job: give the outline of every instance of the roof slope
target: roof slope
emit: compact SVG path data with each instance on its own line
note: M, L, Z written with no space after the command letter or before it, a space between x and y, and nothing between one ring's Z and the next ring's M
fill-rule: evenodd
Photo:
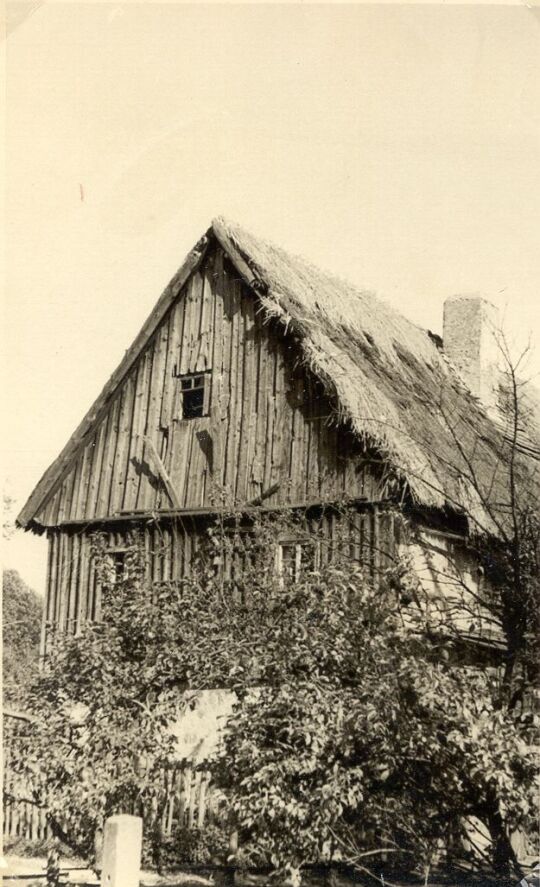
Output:
M463 508L487 529L488 521L477 488L505 497L501 434L466 388L428 333L416 326L372 293L363 291L256 237L235 224L218 217L189 256L166 289L143 329L64 450L43 476L19 516L18 524L26 527L62 477L80 445L192 272L199 266L209 240L215 237L257 296L267 317L276 319L299 339L304 359L334 397L340 417L350 423L354 431L379 448L407 484L414 498L423 506Z
M465 386L432 337L371 292L360 289L260 239L224 219L216 219L212 227L226 250L248 265L265 311L299 336L306 361L335 394L340 412L358 434L376 443L408 485L413 497L423 506L440 508L446 506L465 511L483 531L496 529L483 504L487 501L508 502L508 446L500 429Z

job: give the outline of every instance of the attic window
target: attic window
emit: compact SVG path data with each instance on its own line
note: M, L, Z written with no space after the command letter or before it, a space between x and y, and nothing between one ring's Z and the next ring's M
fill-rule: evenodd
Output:
M181 397L179 418L186 419L198 418L207 414L207 404L208 384L209 378L208 373L200 373L183 375L178 377L180 388Z

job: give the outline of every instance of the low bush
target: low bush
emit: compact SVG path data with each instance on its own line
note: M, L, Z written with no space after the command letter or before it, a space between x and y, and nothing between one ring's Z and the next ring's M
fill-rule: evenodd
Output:
M155 837L150 839L144 849L144 856L147 864L157 868L161 872L175 871L185 865L193 866L220 865L226 864L229 850L229 835L225 828L216 824L209 824L199 828L178 827L170 837Z

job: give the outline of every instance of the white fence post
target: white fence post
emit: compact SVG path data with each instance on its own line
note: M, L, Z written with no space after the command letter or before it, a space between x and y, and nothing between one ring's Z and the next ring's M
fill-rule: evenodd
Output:
M101 878L101 887L139 887L142 844L142 818L126 814L119 814L111 817L105 821Z

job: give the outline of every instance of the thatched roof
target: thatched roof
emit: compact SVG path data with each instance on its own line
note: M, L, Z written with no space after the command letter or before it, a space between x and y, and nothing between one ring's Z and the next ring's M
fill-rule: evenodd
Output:
M498 507L508 501L507 446L496 423L467 388L444 355L435 336L418 327L370 291L363 290L255 236L222 218L213 221L213 229L227 251L249 267L264 311L299 336L305 360L335 396L337 408L357 434L375 444L404 479L414 499L422 506L463 510L484 529L494 529L483 503L497 501Z
M63 474L79 446L91 430L98 414L113 394L148 341L188 277L200 263L209 242L216 238L260 301L261 310L297 338L305 362L322 381L335 405L337 415L371 446L377 447L402 479L416 502L425 507L462 509L486 529L493 529L482 503L485 496L495 497L499 503L507 499L503 436L448 363L435 337L406 319L372 292L364 291L259 238L223 218L218 218L189 256L166 289L144 327L62 453L44 475L19 516L18 523L27 527Z

